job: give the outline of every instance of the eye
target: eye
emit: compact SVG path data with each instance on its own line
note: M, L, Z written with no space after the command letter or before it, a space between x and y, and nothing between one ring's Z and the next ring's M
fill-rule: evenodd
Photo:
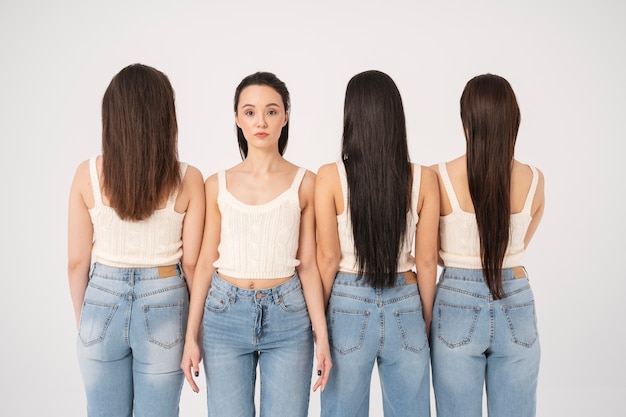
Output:
M246 110L244 113L245 116L253 116L254 114L255 113L251 110Z
M278 114L277 110L273 109L272 109L268 111L268 115L274 115Z

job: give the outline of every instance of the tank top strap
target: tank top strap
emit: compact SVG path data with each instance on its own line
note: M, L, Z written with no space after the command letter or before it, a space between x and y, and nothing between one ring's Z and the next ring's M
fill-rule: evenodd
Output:
M531 184L524 206L523 211L524 212L530 213L537 187L539 178L538 170L533 166L528 165L532 169L533 176Z
M421 183L421 165L414 163L413 166L413 176L411 196L411 209L413 213L417 213L417 209L419 198L420 189Z
M227 193L226 182L226 174L224 170L217 172L218 182L218 197Z
M450 202L452 207L453 211L460 211L460 205L459 203L447 171L446 162L440 162L438 165L440 174Z
M95 206L103 206L104 204L102 198L99 179L96 162L97 160L97 156L93 156L89 161L89 170L92 187L93 194L94 198Z
M341 186L344 205L346 208L348 203L347 197L348 199L348 192L347 175L346 170L343 161L337 161L336 163L338 171ZM344 208L344 214L346 211Z
M182 186L182 182L186 173L188 165L187 163L181 162L179 164L181 176L181 182L177 188L171 193L166 206L167 207L169 208L174 206L176 202L179 191Z
M298 190L306 172L306 169L303 167L299 167L299 168L290 187L290 189L291 193L295 193L296 197L298 194Z

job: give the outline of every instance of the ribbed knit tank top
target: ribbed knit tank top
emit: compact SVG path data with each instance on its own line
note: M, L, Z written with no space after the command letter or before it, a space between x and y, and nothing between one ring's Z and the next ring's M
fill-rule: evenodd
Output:
M96 157L92 157L89 163L92 186L95 204L93 208L89 210L94 230L93 252L96 262L113 267L130 268L152 267L176 264L180 261L182 254L182 225L185 213L179 213L174 210L179 188L175 189L168 199L165 208L155 210L149 218L139 221L121 220L114 209L104 205L101 194L99 178L96 166ZM181 178L186 174L187 164L180 162Z
M442 181L453 211L445 216L440 216L440 254L445 266L469 269L482 269L482 263L480 255L480 241L475 214L463 211L460 206L446 168L446 163L442 162L438 166ZM538 182L538 171L531 166L533 176L530 188L522 211L511 215L510 222L509 243L506 250L502 268L508 268L520 265L521 260L525 252L524 241L526 233L532 219L531 214L531 208Z
M300 262L296 257L298 249L301 211L298 192L306 170L300 166L290 187L274 199L264 204L254 205L245 204L233 196L226 187L226 171L218 171L218 182L219 188L217 201L221 216L221 233L218 247L219 257L212 265L222 274L236 278L270 279L292 276Z
M339 265L339 271L343 272L354 273L358 273L358 266L356 260L352 225L350 218L348 203L348 191L347 176L345 167L342 161L338 161L337 164L342 190L344 205L344 211L337 216L338 232L341 251L341 257ZM414 264L415 260L412 253L414 248L414 237L418 220L417 209L420 188L421 176L421 166L417 164L413 164L413 181L412 183L410 212L407 214L405 239L401 248L401 252L398 261L397 272L404 272L410 270Z

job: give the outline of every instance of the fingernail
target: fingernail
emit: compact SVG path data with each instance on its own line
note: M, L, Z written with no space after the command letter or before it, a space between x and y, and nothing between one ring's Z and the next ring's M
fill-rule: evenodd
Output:
M322 375L322 371L320 370L318 370L317 373L318 376L321 376Z
M199 371L195 371L194 374L197 378L199 375Z

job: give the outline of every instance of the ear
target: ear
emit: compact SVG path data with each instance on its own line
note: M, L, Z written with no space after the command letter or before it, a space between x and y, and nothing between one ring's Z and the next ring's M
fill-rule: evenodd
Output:
M288 123L289 119L289 112L288 109L285 113L285 116L283 124L281 127L283 127Z
M239 126L238 117L238 113L236 112L234 112L235 124L236 122L237 127L241 128L240 124Z

